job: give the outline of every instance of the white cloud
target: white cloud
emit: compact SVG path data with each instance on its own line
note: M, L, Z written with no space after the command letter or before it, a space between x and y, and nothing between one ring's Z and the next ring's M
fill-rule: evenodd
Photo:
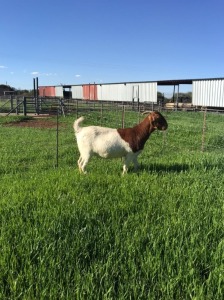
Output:
M0 69L6 69L8 67L4 66L0 66Z
M74 76L78 78L82 76L78 74Z
M47 76L55 76L58 74L54 73L39 73L41 72L33 71L35 72L31 72L31 75Z
M48 76L56 76L58 74L54 73L44 73L41 75Z
M40 73L36 71L30 73L33 75L39 75Z

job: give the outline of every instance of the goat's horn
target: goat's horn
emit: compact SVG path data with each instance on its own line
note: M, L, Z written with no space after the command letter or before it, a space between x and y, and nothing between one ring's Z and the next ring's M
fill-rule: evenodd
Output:
M152 111L145 111L141 113L143 114L141 115L152 113Z

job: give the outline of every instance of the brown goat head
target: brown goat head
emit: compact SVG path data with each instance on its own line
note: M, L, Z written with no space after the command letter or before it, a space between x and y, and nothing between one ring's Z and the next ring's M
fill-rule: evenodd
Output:
M162 130L166 130L168 127L167 121L166 120L162 115L160 112L156 111L155 111L148 115L149 120L153 126L154 129Z

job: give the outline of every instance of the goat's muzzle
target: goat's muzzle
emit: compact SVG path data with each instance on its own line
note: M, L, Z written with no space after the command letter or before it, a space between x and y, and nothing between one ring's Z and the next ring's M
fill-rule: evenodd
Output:
M168 127L168 124L165 118L161 115L159 119L159 121L158 119L156 126L157 124L156 128L159 130L165 131Z
M164 131L168 128L168 124L164 125L160 125L160 123L156 128L159 130Z

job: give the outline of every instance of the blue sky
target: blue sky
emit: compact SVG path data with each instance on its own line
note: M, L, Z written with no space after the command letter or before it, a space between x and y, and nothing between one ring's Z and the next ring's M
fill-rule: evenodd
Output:
M33 78L39 77L39 85L56 85L65 84L98 83L179 79L194 78L224 77L224 19L224 0L172 0L168 1L132 0L66 0L62 1L54 0L8 0L1 3L0 34L1 38L0 55L0 84L7 84L16 88L25 89L33 89Z

